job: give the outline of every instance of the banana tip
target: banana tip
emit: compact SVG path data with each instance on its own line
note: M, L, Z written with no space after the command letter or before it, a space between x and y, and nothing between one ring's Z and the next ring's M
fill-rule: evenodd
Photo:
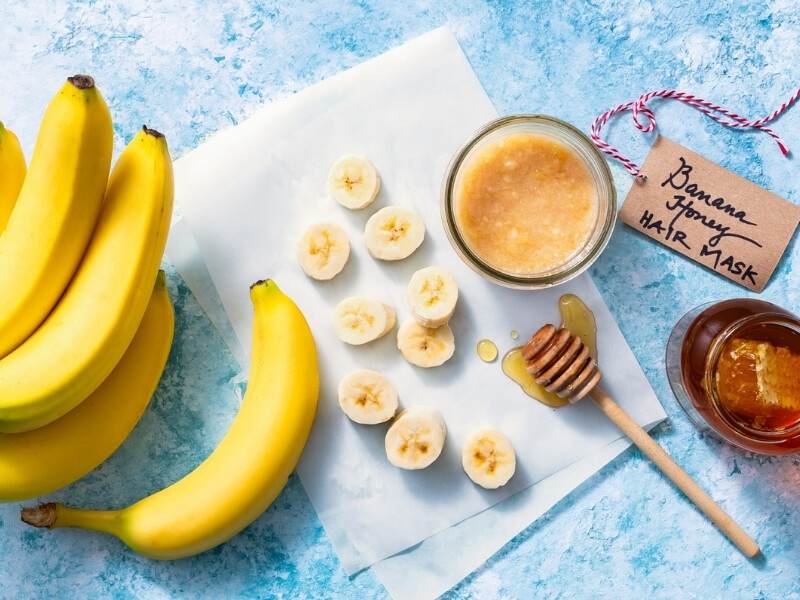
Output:
M264 279L262 279L257 281L253 283L250 287L251 290L256 287L259 286L264 286L269 285L272 280L268 278Z
M56 514L56 503L43 503L35 508L23 508L21 511L21 520L26 523L35 527L52 527L55 522Z
M157 138L161 138L165 137L162 133L154 129L150 128L149 128L145 125L143 125L142 130L146 133L144 134L150 135Z
M74 86L79 89L89 89L95 86L94 80L91 76L83 74L77 74L73 76L68 78L68 81Z

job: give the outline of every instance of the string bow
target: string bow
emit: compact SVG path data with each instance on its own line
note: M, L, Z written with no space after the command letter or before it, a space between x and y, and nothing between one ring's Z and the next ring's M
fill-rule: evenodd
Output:
M676 99L697 109L722 125L733 128L747 128L758 129L767 133L775 140L784 156L789 154L789 148L776 132L765 125L775 119L787 109L800 95L800 87L780 107L767 116L753 121L720 106L693 95L678 91L666 89L648 92L640 96L637 100L620 105L601 114L593 121L589 135L599 150L621 162L632 176L644 181L647 177L641 173L638 165L621 154L619 150L609 144L600 137L600 131L612 117L618 113L631 111L635 127L640 131L647 133L655 130L657 126L654 112L647 106L647 102L653 98Z

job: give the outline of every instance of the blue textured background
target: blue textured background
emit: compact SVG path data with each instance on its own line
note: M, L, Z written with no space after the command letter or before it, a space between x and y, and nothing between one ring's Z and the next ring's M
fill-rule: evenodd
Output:
M433 1L289 2L151 1L102 2L7 0L0 23L1 119L21 137L28 156L46 103L68 75L86 71L97 79L115 118L117 153L143 122L166 133L175 157L197 146L208 134L245 119L264 103L277 100L443 24L451 27L499 113L540 112L562 117L586 131L596 115L643 92L666 87L691 92L755 119L773 110L799 86L800 5L790 0L757 3L596 0L592 2ZM754 563L744 560L637 450L629 450L529 528L447 594L448 598L800 598L800 561L796 542L800 525L800 460L796 457L765 457L737 449L698 433L674 401L664 373L663 354L670 328L686 310L705 301L754 295L621 225L591 273L670 417L653 435L760 543L767 559ZM234 540L201 556L169 564L138 557L109 536L79 531L38 532L19 523L19 503L0 506L0 598L132 597L143 598L273 598L384 597L386 592L371 572L346 577L298 480L294 476L273 507ZM199 463L213 448L233 418L243 384L238 366L174 270L167 266L177 317L176 339L165 376L140 425L116 454L86 478L47 498L100 508L124 504L169 484ZM683 104L653 100L660 132L799 205L796 159L783 157L767 134L727 130ZM800 266L796 236L762 297L800 313ZM653 138L635 132L627 115L614 120L604 132L634 160L642 161ZM800 108L794 107L774 125L791 147L800 153ZM621 199L632 180L617 163L611 165Z

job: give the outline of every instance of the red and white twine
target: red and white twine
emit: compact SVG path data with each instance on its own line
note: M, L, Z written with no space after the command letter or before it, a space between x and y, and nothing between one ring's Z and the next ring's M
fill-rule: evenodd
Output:
M620 161L634 177L645 180L646 178L635 163L622 155L618 149L612 146L600 137L600 131L614 114L631 111L635 127L642 132L653 132L656 127L655 115L647 105L648 101L655 97L677 99L699 110L722 125L733 128L752 128L762 130L775 139L782 153L788 155L789 149L777 133L765 125L779 116L800 96L800 88L795 93L776 110L766 117L753 121L747 119L731 111L690 94L674 90L664 90L652 91L642 95L637 100L623 104L607 111L597 117L592 124L590 131L590 137L602 152ZM647 118L645 123L640 120L642 116Z

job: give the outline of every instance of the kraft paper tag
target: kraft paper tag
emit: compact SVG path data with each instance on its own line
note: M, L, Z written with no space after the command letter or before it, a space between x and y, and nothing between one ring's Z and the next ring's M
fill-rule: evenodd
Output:
M800 219L799 207L659 134L641 169L648 181L634 183L619 213L621 221L665 245L756 292L762 291L791 239Z

